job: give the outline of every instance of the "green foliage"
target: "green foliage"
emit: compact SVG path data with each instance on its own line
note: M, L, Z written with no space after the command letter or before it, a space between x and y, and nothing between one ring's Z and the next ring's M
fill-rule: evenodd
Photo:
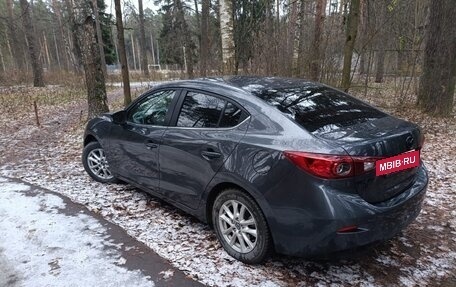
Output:
M187 61L189 61L189 53L195 54L196 47L192 38L191 39L193 33L189 29L186 18L194 17L194 15L189 13L187 8L185 5L181 5L183 11L181 11L179 5L175 5L176 1L163 0L165 1L157 1L162 3L162 27L159 38L160 40L160 53L162 62L168 64L177 64L183 67L184 63L184 51L183 47L186 46L186 41L190 41L189 46L191 47L190 51L186 49ZM191 58L196 59L196 56ZM188 33L192 33L189 36Z
M162 6L163 13L162 24L163 22L163 27L159 36L161 45L160 47L161 55L161 59L164 63L171 64L176 64L183 65L183 49L182 51L183 42L181 33L178 30L174 19L175 17L173 12L175 7L169 1L165 1L169 3Z
M117 64L117 57L114 43L115 39L113 37L111 27L114 23L112 15L105 12L107 7L104 0L97 0L97 4L98 4L100 24L102 32L102 37L104 46L104 50L106 63L108 65Z
M390 13L393 12L398 4L398 0L391 0L391 1L387 6L387 8Z
M238 63L247 63L253 56L255 40L258 38L260 31L264 30L265 22L268 16L272 15L272 11L274 3L274 0L235 0L233 8L234 12L234 38L236 49L236 57Z
M403 50L405 47L406 43L406 39L405 37L401 35L401 36L398 37L399 45L399 50Z

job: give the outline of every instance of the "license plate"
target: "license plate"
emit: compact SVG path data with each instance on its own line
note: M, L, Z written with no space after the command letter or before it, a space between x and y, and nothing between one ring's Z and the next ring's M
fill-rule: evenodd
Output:
M411 168L418 167L420 163L420 150L413 150L415 151L410 151L399 155L387 158L376 161L376 176L379 176Z

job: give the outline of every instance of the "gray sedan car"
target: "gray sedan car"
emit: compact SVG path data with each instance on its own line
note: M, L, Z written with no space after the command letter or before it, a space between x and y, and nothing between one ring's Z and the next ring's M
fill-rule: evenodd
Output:
M343 92L321 84L298 79L235 76L230 77L170 82L156 87L145 93L124 110L98 117L88 122L84 138L83 163L89 175L97 181L109 183L122 180L165 200L214 227L215 232L226 252L238 260L252 264L262 262L273 250L284 255L311 256L348 249L391 238L416 218L420 211L427 187L428 178L426 169L418 157L424 138L418 126L387 114ZM404 161L401 170L397 169L398 160L381 164L381 169L392 168L391 172L378 174L379 162L393 157L413 154L414 165Z

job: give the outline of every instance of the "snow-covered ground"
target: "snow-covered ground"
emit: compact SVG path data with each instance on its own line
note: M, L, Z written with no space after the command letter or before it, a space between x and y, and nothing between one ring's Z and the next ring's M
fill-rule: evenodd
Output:
M212 230L179 210L128 185L105 185L94 182L86 175L80 162L82 128L78 121L80 109L65 107L65 114L49 109L47 120L40 129L33 127L33 121L19 117L12 124L10 119L3 124L7 132L0 139L0 151L8 160L0 164L0 175L19 178L67 196L75 202L81 203L123 229L133 237L143 242L174 266L200 282L213 286L344 286L348 285L369 286L424 286L443 283L451 287L456 277L456 166L454 162L456 149L454 122L441 120L424 122L427 131L425 147L422 155L429 169L431 180L422 213L414 223L392 240L356 253L348 253L331 261L316 261L276 256L260 266L249 266L234 260L223 251ZM71 125L57 125L52 121L70 118Z
M5 178L0 177L0 286L154 286L153 282L139 270L132 271L121 266L125 259L121 257L121 253L111 243L110 236L99 221L88 215L81 213L74 215L68 215L61 212L66 206L62 199L57 196L30 189L28 185L10 181Z
M214 233L205 225L186 215L173 207L154 198L128 185L105 185L94 182L86 175L80 162L80 130L70 135L64 135L57 145L53 144L36 147L41 152L40 156L34 159L25 159L12 166L4 166L0 173L13 177L18 177L62 194L76 202L81 203L127 231L129 235L143 242L176 267L203 283L214 286L303 286L311 284L342 286L348 284L364 286L387 285L391 284L404 286L425 285L443 278L454 272L456 263L456 253L454 249L456 241L456 222L453 215L449 217L451 221L436 220L437 212L455 205L448 197L455 198L454 182L439 187L439 191L431 188L422 214L417 221L404 231L402 235L377 247L371 248L353 258L323 262L313 261L277 256L261 266L249 266L234 260L225 253L216 239ZM430 163L431 172L435 178L439 167ZM30 151L34 152L33 148L29 147Z

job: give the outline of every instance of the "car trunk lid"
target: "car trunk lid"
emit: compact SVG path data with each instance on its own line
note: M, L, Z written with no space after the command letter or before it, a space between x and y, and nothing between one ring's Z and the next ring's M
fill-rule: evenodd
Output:
M422 141L422 136L419 127L413 124L387 115L386 117L370 120L352 125L330 129L324 127L313 132L314 136L338 145L344 148L351 157L374 157L385 158L394 156L404 153L408 151L420 149L420 145ZM418 168L412 168L380 176L376 176L374 171L354 177L356 190L362 198L371 203L376 203L384 201L397 195L413 184Z

